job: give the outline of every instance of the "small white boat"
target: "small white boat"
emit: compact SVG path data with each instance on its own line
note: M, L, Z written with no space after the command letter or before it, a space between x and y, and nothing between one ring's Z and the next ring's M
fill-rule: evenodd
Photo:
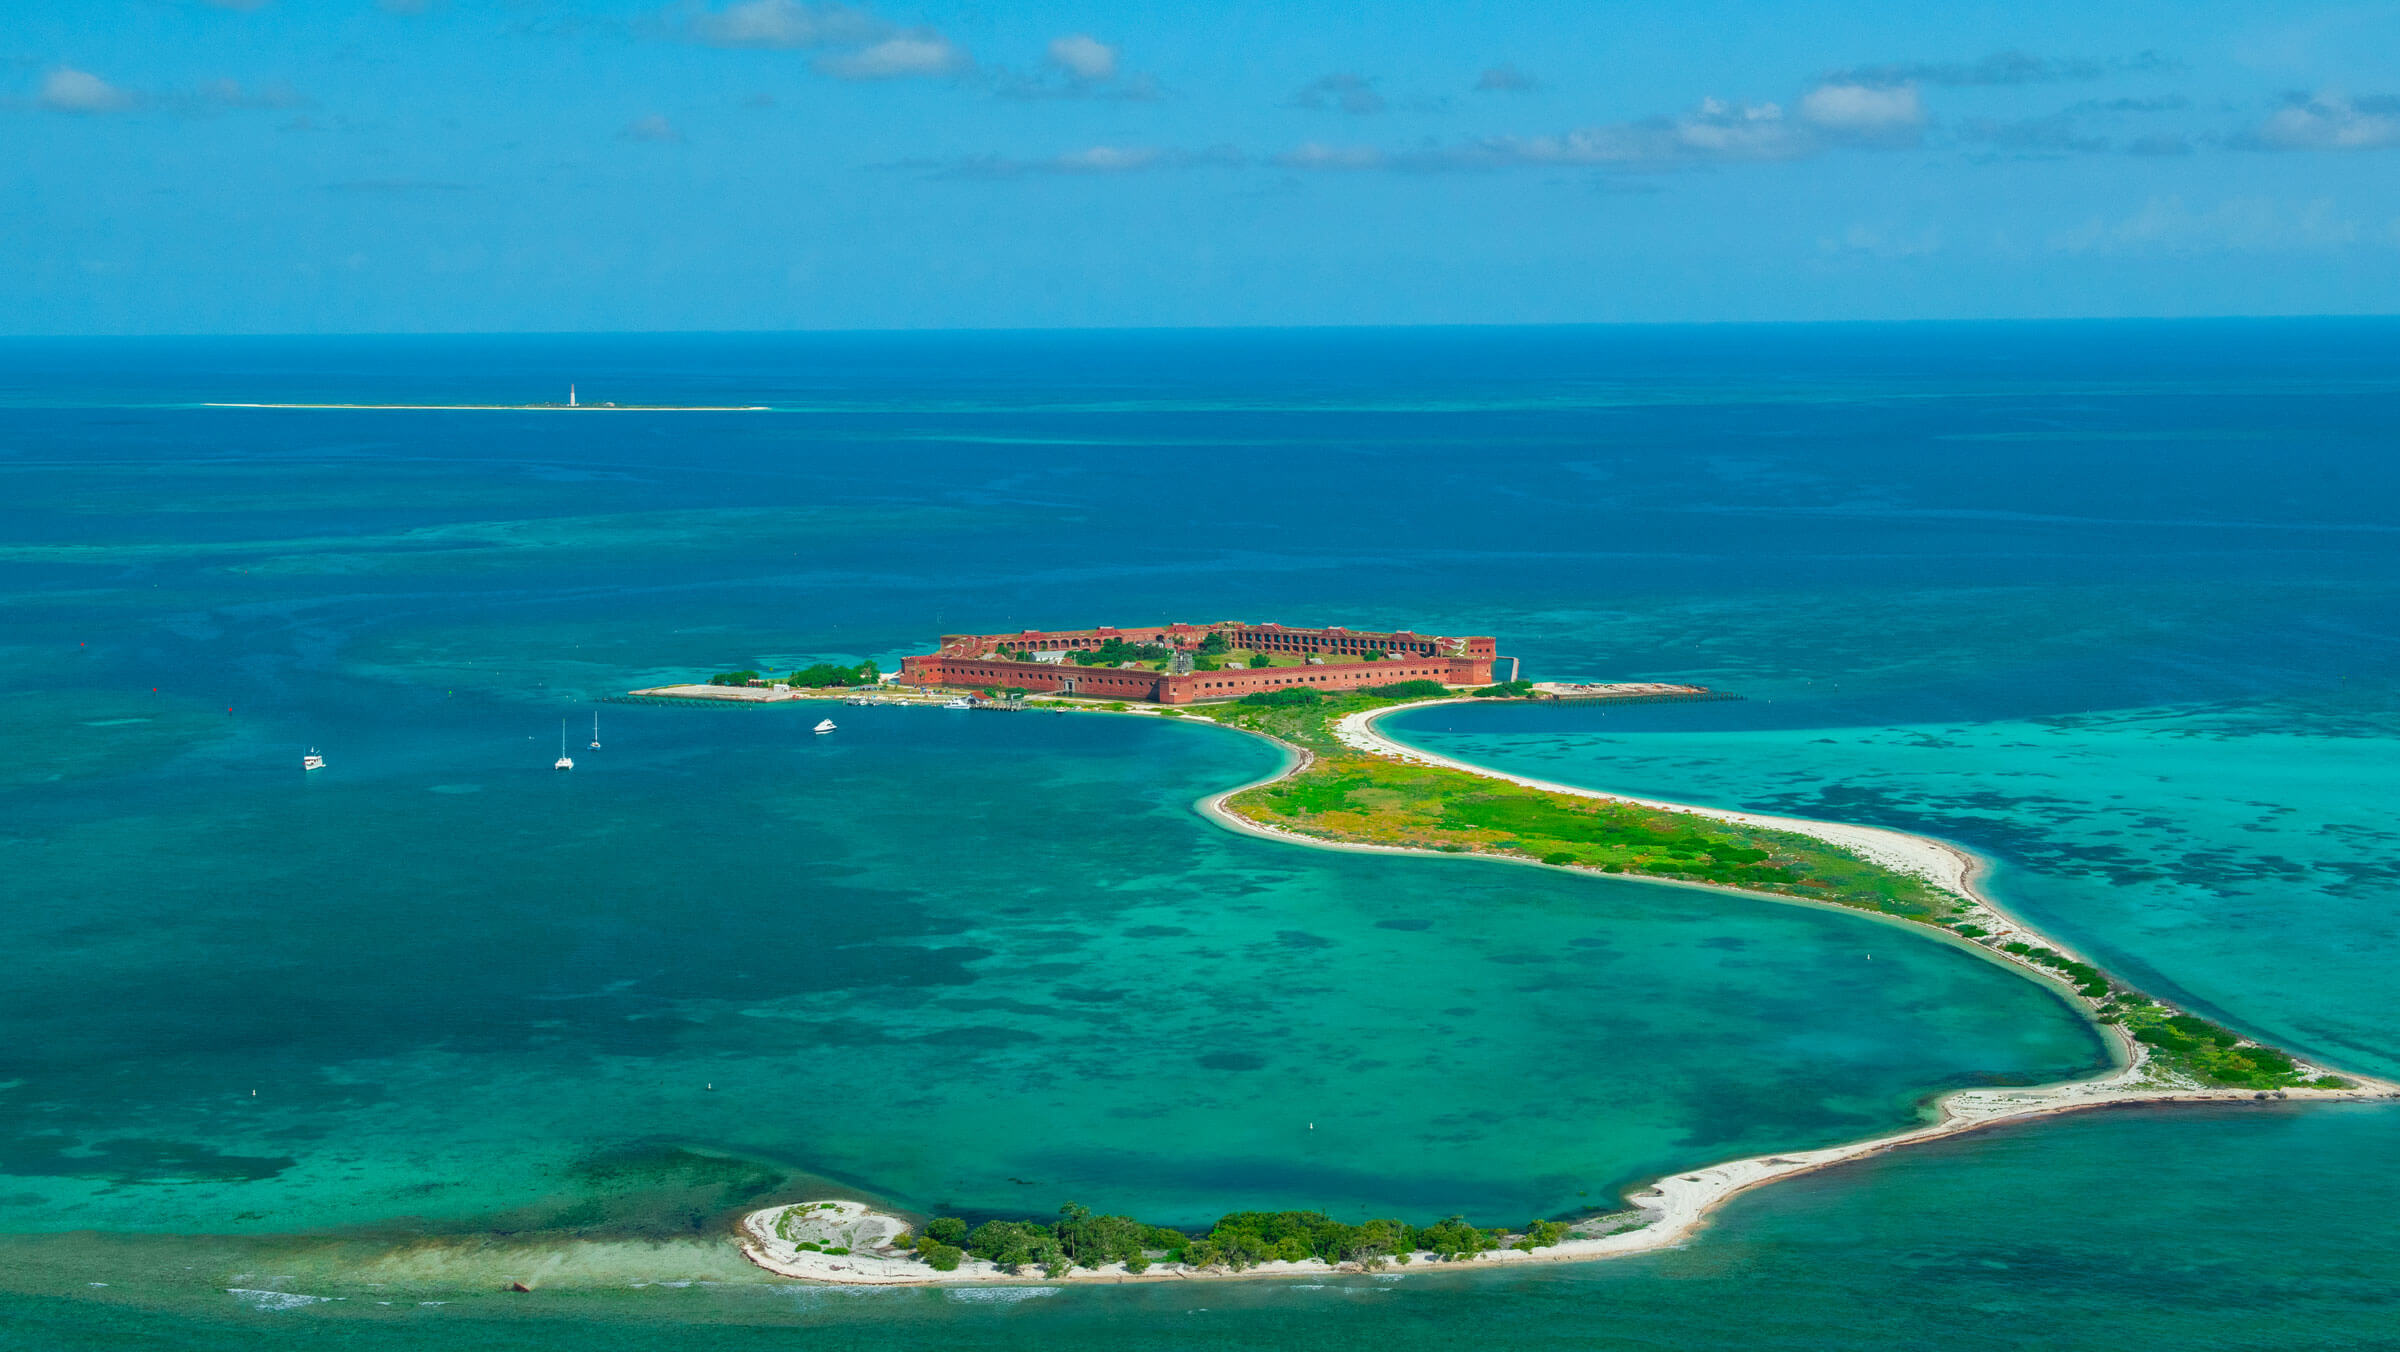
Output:
M946 709L971 709L975 706L972 699L965 697L959 697L949 700L939 707Z
M574 767L574 761L566 755L565 744L564 720L562 720L561 729L561 753L554 765L554 770L563 771L571 771Z
M323 757L316 748L312 747L303 759L303 767L305 771L314 771L326 768L326 763Z
M598 716L595 710L593 728L593 735L590 748L596 750L601 748L598 731Z
M822 735L830 733L836 730L836 724L829 718L820 721L813 729L815 734Z

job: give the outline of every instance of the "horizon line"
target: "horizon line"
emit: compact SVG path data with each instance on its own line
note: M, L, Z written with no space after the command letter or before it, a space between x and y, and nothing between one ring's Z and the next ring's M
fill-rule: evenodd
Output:
M0 332L0 342L173 340L180 339L311 339L422 338L426 339L752 337L940 335L1191 333L1322 333L1417 331L1881 328L1926 328L1984 326L2205 324L2247 322L2367 322L2400 320L2400 312L2231 313L2196 315L2090 315L1812 319L1597 320L1589 321L1467 321L1416 323L1008 325L750 328L504 329L177 330L89 332Z

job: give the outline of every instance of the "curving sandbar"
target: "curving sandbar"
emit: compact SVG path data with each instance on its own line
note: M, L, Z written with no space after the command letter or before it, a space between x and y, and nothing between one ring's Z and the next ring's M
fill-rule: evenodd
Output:
M2119 1065L2106 1075L2047 1086L1956 1090L1932 1100L1927 1123L1841 1145L1740 1158L1669 1175L1626 1199L1639 1214L1629 1226L1611 1217L1609 1233L1580 1233L1582 1222L1563 1241L1526 1250L1501 1247L1464 1260L1482 1264L1599 1260L1676 1246L1688 1240L1718 1205L1748 1189L1891 1149L2012 1121L2096 1108L2150 1104L2272 1100L2335 1101L2400 1098L2400 1084L2352 1074L2343 1088L2287 1087L2268 1092L2201 1085L2156 1062L2149 1047L2098 1015L2100 1001L2081 994L2041 964L1999 945L2034 945L2084 960L1999 907L1977 886L1986 866L1976 855L1944 842L1891 829L1709 808L1619 795L1500 772L1401 744L1375 727L1382 715L1462 699L1415 700L1347 714L1333 724L1333 737L1349 751L1573 797L1639 806L1747 827L1806 835L1890 870L1923 879L1959 901L1984 934L1973 940L1952 930L1865 912L1866 917L1936 936L2040 980L2108 1034ZM797 1279L853 1285L1093 1283L1279 1278L1366 1270L1366 1265L1315 1260L1264 1262L1238 1271L1159 1262L1136 1274L1120 1263L1045 1276L967 1258L955 1271L937 1272L894 1243L910 1230L907 1219L854 1202L821 1200L753 1210L741 1221L739 1241L746 1256L763 1269ZM1316 848L1454 858L1449 851L1325 839L1253 820L1227 807L1230 799L1299 776L1314 764L1315 752L1254 729L1241 729L1277 742L1290 756L1278 774L1211 795L1197 805L1203 815L1230 830ZM1720 886L1778 903L1823 906L1835 903ZM1545 863L1519 855L1488 853L1476 857L1589 872L1586 867ZM1439 1262L1438 1255L1417 1252L1403 1262Z

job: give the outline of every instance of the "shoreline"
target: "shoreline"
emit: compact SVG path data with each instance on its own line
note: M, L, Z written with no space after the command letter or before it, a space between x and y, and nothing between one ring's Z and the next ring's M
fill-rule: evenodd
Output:
M2000 907L1977 886L1989 866L1979 855L1950 843L1893 829L1670 803L1519 776L1424 751L1391 738L1373 726L1386 714L1468 700L1450 695L1347 715L1334 725L1335 737L1354 750L1561 794L1678 812L1750 827L1803 834L1919 877L1967 902L1988 932L1984 943L1947 929L1831 902L1697 882L1612 875L1841 911L1946 940L2039 981L2102 1033L2116 1065L2101 1075L2042 1086L1950 1090L1934 1096L1919 1108L1931 1120L1845 1144L1732 1159L1663 1177L1624 1199L1645 1218L1638 1227L1527 1251L1502 1248L1477 1255L1470 1264L1595 1261L1678 1246L1700 1230L1719 1206L1753 1188L1899 1148L2004 1124L2101 1108L2177 1103L2342 1102L2400 1098L2400 1084L2344 1072L2345 1089L2293 1088L2268 1091L2180 1084L2161 1078L2146 1049L2119 1024L2099 1021L2094 1006L2053 971L1995 946L2010 941L2034 944L2085 962L2080 952L2058 943ZM1162 1264L1136 1275L1119 1265L1071 1271L1059 1277L1007 1272L970 1258L954 1272L938 1273L897 1250L833 1255L801 1250L775 1234L775 1224L791 1207L841 1209L895 1237L909 1228L905 1218L848 1201L813 1201L755 1210L741 1218L739 1243L746 1257L764 1270L801 1280L850 1285L1058 1284L1291 1278L1367 1271L1357 1263L1271 1262L1238 1272ZM1520 857L1324 840L1252 822L1227 809L1227 799L1299 774L1315 762L1315 753L1253 729L1231 728L1282 747L1286 762L1272 775L1208 795L1194 805L1204 818L1239 833L1320 849L1508 862L1587 874L1595 870Z

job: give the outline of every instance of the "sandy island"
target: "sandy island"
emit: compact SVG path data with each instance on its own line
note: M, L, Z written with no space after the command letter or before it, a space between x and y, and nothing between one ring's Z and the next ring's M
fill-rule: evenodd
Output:
M1946 842L1890 829L1726 810L1638 798L1499 772L1398 743L1375 726L1387 713L1464 700L1449 696L1352 714L1335 723L1335 737L1354 750L1567 795L1632 804L1817 838L1893 870L1919 876L1968 903L1988 937L1976 942L1949 931L1822 901L1743 891L1766 901L1837 909L1958 944L2039 980L2107 1032L2119 1065L2100 1077L2045 1086L1956 1090L1928 1104L1929 1122L1843 1145L1741 1158L1671 1175L1626 1198L1639 1215L1629 1225L1621 1214L1578 1221L1564 1242L1528 1251L1500 1247L1464 1261L1476 1265L1599 1260L1681 1245L1728 1199L1752 1188L1888 1150L2011 1121L2112 1106L2195 1102L2340 1101L2400 1098L2400 1085L2342 1071L2351 1088L2262 1090L2200 1087L2161 1068L2120 1026L2095 1019L2096 1003L2079 995L2053 972L1993 946L2013 940L2085 958L2005 912L1979 890L1984 861ZM1032 1270L1015 1272L969 1257L953 1272L936 1272L893 1243L912 1228L905 1218L854 1201L821 1199L754 1210L739 1223L739 1243L748 1259L765 1270L797 1279L851 1285L902 1285L1108 1283L1305 1277L1368 1270L1359 1263L1269 1261L1238 1272L1159 1262L1137 1275L1116 1264L1050 1278ZM1213 794L1197 805L1205 816L1233 830L1315 848L1456 858L1461 856L1409 847L1326 841L1248 821L1224 806L1236 794L1297 774L1313 761L1311 753L1269 737L1294 754L1274 776ZM1445 1269L1435 1255L1418 1253L1405 1270ZM1480 856L1586 873L1594 870L1506 856ZM1610 686L1630 697L1651 694L1655 685ZM2300 1063L2304 1074L2324 1074L2326 1068Z

